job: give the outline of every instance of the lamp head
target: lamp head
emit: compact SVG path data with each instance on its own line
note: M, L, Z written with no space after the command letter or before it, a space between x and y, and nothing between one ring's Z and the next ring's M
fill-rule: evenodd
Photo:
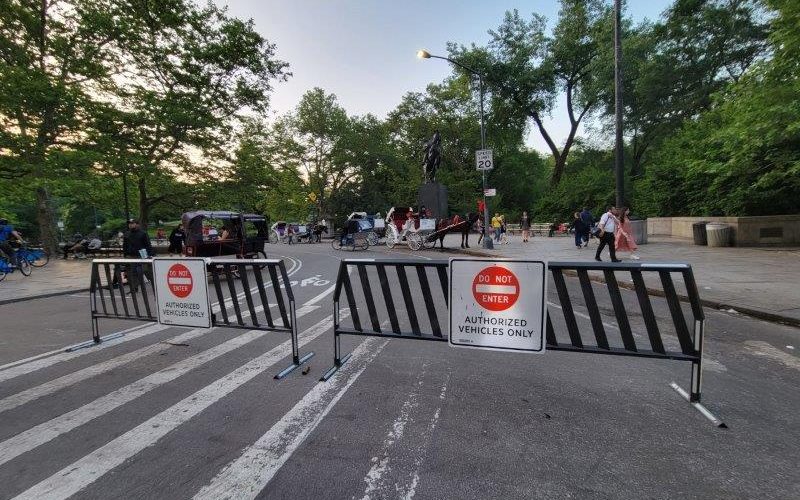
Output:
M431 56L429 52L423 49L422 49L417 52L417 57L421 59L427 59L431 57Z

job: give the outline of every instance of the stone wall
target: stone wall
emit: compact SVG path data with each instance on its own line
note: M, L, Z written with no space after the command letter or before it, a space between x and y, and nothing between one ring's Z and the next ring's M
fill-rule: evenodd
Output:
M800 245L800 215L783 215L779 216L729 217L691 217L647 218L647 235L692 239L692 224L700 221L725 223L731 225L732 239L732 246L791 246Z

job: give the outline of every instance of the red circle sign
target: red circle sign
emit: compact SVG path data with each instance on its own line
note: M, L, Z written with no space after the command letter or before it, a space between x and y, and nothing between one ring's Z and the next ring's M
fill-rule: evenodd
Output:
M169 269L167 273L167 284L172 294L179 298L185 298L191 293L193 286L193 281L191 273L187 267L181 264L174 264Z
M477 303L482 307L488 310L497 312L505 310L513 306L519 297L520 289L519 281L515 275L507 269L499 266L492 266L483 269L476 275L473 281L472 288L473 295Z

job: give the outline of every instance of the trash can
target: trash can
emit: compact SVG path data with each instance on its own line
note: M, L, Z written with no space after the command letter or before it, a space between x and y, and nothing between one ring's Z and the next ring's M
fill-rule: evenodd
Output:
M694 245L698 245L703 246L707 245L707 221L692 223Z
M727 224L721 223L710 223L706 225L707 241L709 247L726 247L730 246L731 227Z
M636 244L640 245L643 244L647 244L647 220L630 220L632 234L635 240Z

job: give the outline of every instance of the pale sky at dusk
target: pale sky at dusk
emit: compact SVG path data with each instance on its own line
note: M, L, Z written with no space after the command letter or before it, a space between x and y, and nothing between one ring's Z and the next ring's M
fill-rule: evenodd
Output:
M501 23L505 11L517 8L526 19L535 11L546 16L552 23L557 18L558 0L503 1L409 0L399 1L351 0L216 0L228 6L231 15L242 18L252 18L258 31L277 46L278 57L288 62L294 75L288 82L277 84L271 99L273 111L282 113L293 109L306 91L316 86L335 94L349 114L372 113L382 118L396 106L408 91L423 91L428 83L441 81L452 71L447 62L439 60L421 60L416 57L417 49L424 48L437 55L446 55L446 42L451 41L466 45L473 43L482 45L489 41L488 29L494 29ZM671 2L667 0L629 0L628 13L634 20L655 19ZM568 123L562 109L556 109L548 129L559 142L563 142L568 132ZM528 143L541 151L547 150L538 133L531 133Z

